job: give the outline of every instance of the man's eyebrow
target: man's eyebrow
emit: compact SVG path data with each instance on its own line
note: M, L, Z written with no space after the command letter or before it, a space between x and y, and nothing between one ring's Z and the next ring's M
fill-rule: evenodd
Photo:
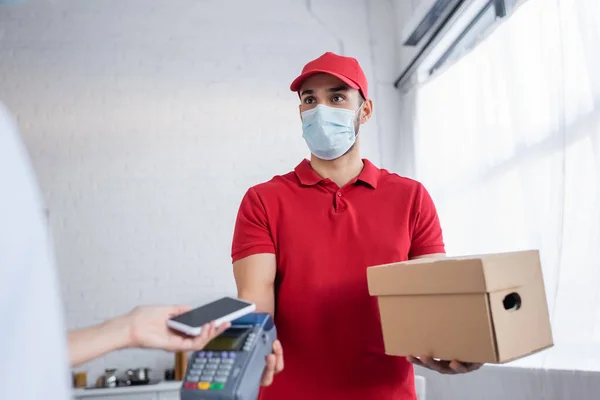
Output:
M340 86L327 89L327 91L333 93L338 92L342 92L347 91L351 88L348 87L350 86L344 85ZM300 95L301 96L314 94L314 90L310 89L308 89L301 92Z
M338 92L347 91L349 90L349 86L345 85L341 86L328 89L329 92Z

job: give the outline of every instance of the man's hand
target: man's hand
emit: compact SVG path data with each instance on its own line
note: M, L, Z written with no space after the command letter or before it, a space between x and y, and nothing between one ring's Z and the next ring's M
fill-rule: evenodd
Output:
M264 386L268 386L272 384L274 377L274 375L282 371L284 368L283 350L280 342L277 339L273 344L273 353L268 356L266 362L266 366L262 376L261 385Z
M431 357L421 356L423 357L417 357L409 356L407 359L413 364L444 374L461 374L471 372L479 369L484 364L467 363L456 361L450 361L436 360Z
M185 313L192 308L188 306L141 306L135 308L130 312L121 318L128 328L130 341L130 347L136 347L162 349L168 351L197 351L202 349L213 339L218 336L230 326L230 323L223 323L216 329L214 323L206 324L202 327L201 335L193 337L184 335L173 330L166 325L169 318Z

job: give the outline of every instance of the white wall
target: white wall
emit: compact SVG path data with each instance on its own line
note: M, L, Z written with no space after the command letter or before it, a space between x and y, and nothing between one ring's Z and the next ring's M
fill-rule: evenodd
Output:
M399 96L390 86L396 74L392 1L332 0L311 1L285 0L184 0L56 1L30 0L24 4L0 6L0 98L16 114L50 210L69 328L89 325L124 312L138 304L181 302L195 305L235 291L229 256L234 219L241 196L249 186L290 170L308 153L301 137L296 96L288 90L289 84L307 61L329 50L357 57L369 78L376 116L361 133L364 155L379 164L390 153L381 152L382 131L393 137ZM153 367L158 375L173 364L172 354L130 349L107 356L86 365L90 384L105 367L124 368L142 366Z

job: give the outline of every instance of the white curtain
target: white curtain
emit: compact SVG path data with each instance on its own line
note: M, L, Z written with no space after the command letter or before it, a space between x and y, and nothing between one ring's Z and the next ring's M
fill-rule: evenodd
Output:
M417 90L415 130L415 177L424 183L436 201L450 254L471 254L540 248L555 341L553 349L517 362L512 365L568 369L600 370L600 0L529 0L468 55Z

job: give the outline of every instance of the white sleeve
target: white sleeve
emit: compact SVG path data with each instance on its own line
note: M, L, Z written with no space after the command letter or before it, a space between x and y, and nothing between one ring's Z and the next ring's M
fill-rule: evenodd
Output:
M66 332L63 317L59 287L49 235L45 220L44 205L25 149L19 138L15 124L0 102L0 399L35 399L66 400L71 398Z

